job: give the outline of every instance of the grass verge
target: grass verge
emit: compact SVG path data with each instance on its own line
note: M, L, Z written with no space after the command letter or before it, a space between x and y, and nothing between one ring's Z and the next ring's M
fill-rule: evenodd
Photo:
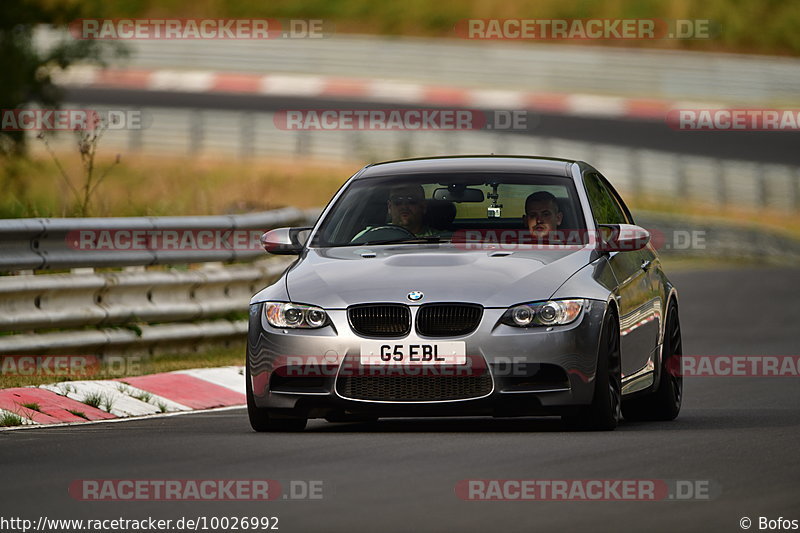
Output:
M255 159L248 161L207 156L199 158L163 157L141 154L126 155L98 188L91 206L90 216L123 216L216 215L262 211L284 206L306 208L324 206L344 182L363 165L359 161L350 164L286 159ZM52 160L33 145L29 158L6 161L0 167L0 218L51 217L76 216L77 204ZM78 153L63 151L57 154L76 189L82 186ZM113 162L115 156L101 147L96 163L98 168L104 168Z
M24 421L22 417L14 413L7 412L3 412L0 416L0 427L7 427L23 425Z
M35 376L0 375L0 389L53 383L63 381L78 380L121 379L129 377L179 370L225 366L244 365L245 346L243 342L229 348L221 349L213 349L201 352L186 354L167 354L132 360L137 362L126 366L130 371L124 375L106 370L92 376L68 376L56 377L51 375ZM99 393L96 397L87 398L84 403L96 407L105 406L112 407ZM120 383L118 388L121 392L126 384Z

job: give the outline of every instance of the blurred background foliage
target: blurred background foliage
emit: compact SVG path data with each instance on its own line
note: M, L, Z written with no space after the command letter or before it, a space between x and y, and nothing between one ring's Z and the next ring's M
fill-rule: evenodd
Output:
M473 18L536 18L540 19L611 18L710 19L718 30L713 39L618 41L592 42L596 44L612 46L635 46L786 55L800 55L800 1L794 0L505 0L501 2L487 2L483 0L414 0L392 1L357 0L96 0L39 0L47 4L66 4L80 7L86 17L230 17L309 18L325 19L333 23L337 33L375 34L437 37L455 37L454 26L459 20Z
M322 19L334 25L336 33L348 33L456 38L453 25L467 18L618 18L711 19L719 30L714 40L592 41L603 46L642 46L716 51L800 55L800 0L509 0L493 3L477 0L413 0L393 1L355 0L6 0L0 0L0 109L12 109L34 102L46 107L58 106L61 96L49 77L53 68L63 68L77 61L103 63L124 51L124 42L67 40L46 54L33 49L31 37L35 24L64 25L78 18L204 18L293 18ZM98 215L209 214L254 211L285 205L307 207L323 205L346 178L363 163L310 162L294 160L246 162L227 160L198 160L192 157L155 158L142 154L126 154L95 205ZM69 196L70 189L49 157L25 155L24 136L8 131L0 140L0 218L34 216L74 216L75 208ZM76 151L60 154L65 170L72 176L80 176L80 160ZM672 211L677 207L642 198L634 201L635 205ZM110 165L116 155L101 149L99 164ZM776 216L776 223L786 222Z
M52 2L44 0L11 0L0 2L0 109L15 109L25 104L34 102L46 107L58 106L62 96L60 90L53 83L51 77L53 69L63 69L77 61L81 61L105 65L111 58L125 55L125 48L121 43L104 41L81 41L66 39L50 49L45 51L35 49L32 40L33 27L37 24L65 25L84 13L80 4L72 2ZM18 155L25 153L25 136L20 131L4 131L0 136L0 154Z

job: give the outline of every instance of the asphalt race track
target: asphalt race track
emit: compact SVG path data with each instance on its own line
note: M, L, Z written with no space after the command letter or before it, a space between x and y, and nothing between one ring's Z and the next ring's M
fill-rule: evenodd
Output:
M488 531L740 531L739 520L747 515L758 531L758 517L800 519L797 485L800 478L797 444L800 440L800 381L791 377L757 378L687 378L683 411L675 422L622 424L617 431L604 433L568 433L556 419L477 419L382 420L375 424L333 424L314 420L302 434L256 434L250 430L244 409L118 423L0 432L0 515L37 519L41 514L51 518L172 518L206 516L279 516L279 531ZM672 276L679 289L685 353L696 355L797 355L798 291L800 270L766 269L682 272ZM712 500L640 502L493 502L461 501L453 491L458 480L471 479L652 479L709 480L722 491ZM68 484L78 479L275 479L287 486L291 480L322 480L322 500L255 502L82 502L69 497Z

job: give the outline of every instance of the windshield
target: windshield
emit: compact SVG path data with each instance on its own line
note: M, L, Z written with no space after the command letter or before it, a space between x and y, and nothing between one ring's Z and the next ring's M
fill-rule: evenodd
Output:
M564 241L565 232L583 236L585 225L573 181L564 177L543 176L499 173L490 175L478 174L431 175L421 174L356 179L345 189L323 221L310 246L314 247L363 246L393 243L404 244L424 244L432 242L460 242L466 238L491 239L498 231L505 232L503 238L515 242L545 242L557 244Z

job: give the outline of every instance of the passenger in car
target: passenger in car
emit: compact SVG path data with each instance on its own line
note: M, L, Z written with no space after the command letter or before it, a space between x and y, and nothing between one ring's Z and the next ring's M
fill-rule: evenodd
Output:
M530 232L534 239L538 241L545 240L550 240L557 235L557 231L563 220L563 214L560 209L557 199L554 195L546 191L539 191L527 196L525 203L525 212L523 216L523 222Z

